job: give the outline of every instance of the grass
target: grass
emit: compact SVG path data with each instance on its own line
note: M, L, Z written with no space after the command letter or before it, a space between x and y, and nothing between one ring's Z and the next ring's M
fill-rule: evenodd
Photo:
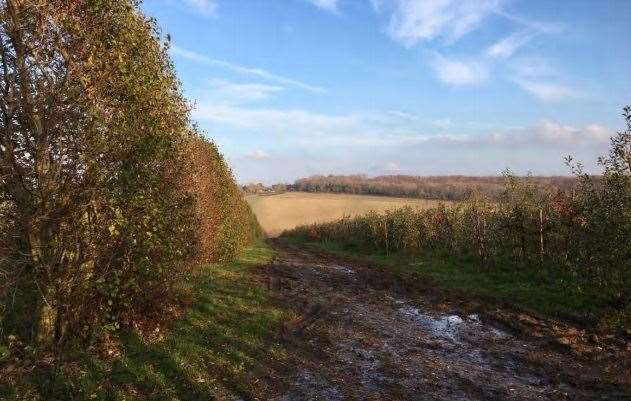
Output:
M508 262L490 267L482 264L474 258L459 258L449 255L414 255L410 254L377 252L337 243L307 242L297 237L283 236L282 240L296 244L326 251L333 254L353 259L365 261L375 265L387 267L401 273L412 273L422 280L431 280L443 289L477 297L501 299L547 315L585 317L599 321L604 327L631 327L630 311L621 311L613 308L608 297L599 293L582 291L568 284L572 280L557 269L528 268Z
M263 229L270 236L276 236L285 230L291 229L301 225L333 221L345 216L354 216L364 214L372 210L379 212L396 209L407 205L417 208L427 208L437 206L441 201L433 200L362 195L294 192L288 192L280 195L250 195L245 198L250 205Z
M248 400L256 390L248 373L257 368L265 368L265 364L280 358L283 350L274 340L274 333L287 312L272 303L264 286L253 284L249 270L270 260L274 252L262 243L249 249L238 262L227 264L215 264L201 270L192 283L193 304L183 316L171 323L164 333L158 332L144 338L132 331L121 332L112 348L117 351L110 357L97 357L84 351L75 353L63 367L53 383L51 369L37 369L13 382L0 378L0 399L65 400L184 400L189 401L222 399L237 395Z

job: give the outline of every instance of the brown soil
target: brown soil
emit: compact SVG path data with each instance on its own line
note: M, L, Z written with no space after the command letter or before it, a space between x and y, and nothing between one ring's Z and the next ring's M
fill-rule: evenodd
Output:
M265 399L278 401L313 400L631 400L631 337L622 335L603 335L592 330L587 323L546 318L507 304L446 293L432 284L394 274L384 269L275 243L279 253L274 262L253 272L268 286L277 301L295 310L295 318L286 324L279 340L286 343L290 352L276 363L278 367L272 371L254 373Z

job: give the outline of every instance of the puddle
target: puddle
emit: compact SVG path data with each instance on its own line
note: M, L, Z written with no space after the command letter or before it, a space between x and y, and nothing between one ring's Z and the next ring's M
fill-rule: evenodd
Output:
M338 272L351 275L351 274L355 274L355 271L352 269L344 266L336 265L330 265L327 267Z
M352 275L356 273L354 270L348 267L340 265L332 264L316 264L312 267L323 270L329 270L327 271L333 270L333 271L348 275Z
M290 401L313 400L343 401L342 393L335 387L331 386L329 382L325 378L320 375L314 375L307 371L304 371L299 374L291 392L279 398L274 398L273 401Z
M364 387L376 390L387 380L382 371L382 362L380 357L375 354L374 350L365 348L365 346L353 344L355 345L343 346L341 347L351 354L347 359L358 368L360 381Z
M507 334L493 327L484 327L481 322L478 315L474 314L469 315L464 319L457 315L448 315L437 317L423 313L417 308L408 305L399 308L398 311L402 314L411 318L419 325L428 330L432 337L447 339L458 343L462 332L470 330L474 330L480 334L484 334L488 333L495 337L507 337Z

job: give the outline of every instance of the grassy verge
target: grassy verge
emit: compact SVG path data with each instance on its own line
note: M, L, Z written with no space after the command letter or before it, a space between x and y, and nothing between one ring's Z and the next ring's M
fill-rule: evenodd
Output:
M22 375L0 378L0 399L59 400L196 400L229 399L236 394L247 400L255 390L249 372L263 363L277 359L282 350L274 341L274 333L286 312L272 303L265 289L252 281L249 270L268 261L273 255L273 251L263 243L249 249L239 261L227 264L215 264L201 270L191 284L190 292L192 304L182 316L168 325L165 329L140 336L135 332L122 332L110 347L112 354L98 357L89 352L76 352L53 376L52 367L27 369Z
M475 296L500 299L552 316L572 316L591 319L608 328L631 327L631 311L617 309L611 305L610 299L598 293L584 291L569 283L574 281L557 269L549 268L528 268L510 263L497 264L492 267L485 266L474 258L470 259L448 255L418 255L378 252L338 243L326 242L309 242L299 237L286 235L280 239L285 242L320 250L344 257L368 262L375 265L385 266L398 272L413 273L421 279L429 279L444 289Z

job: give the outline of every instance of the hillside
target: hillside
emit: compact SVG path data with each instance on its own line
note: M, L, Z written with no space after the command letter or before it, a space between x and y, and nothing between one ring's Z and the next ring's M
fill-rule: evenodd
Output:
M293 192L284 194L268 195L247 195L246 199L256 216L262 228L268 236L275 237L283 231L291 229L301 225L326 222L336 220L345 216L354 216L372 211L377 212L396 209L405 206L410 206L416 209L421 209L436 206L440 201L391 197L347 194Z

